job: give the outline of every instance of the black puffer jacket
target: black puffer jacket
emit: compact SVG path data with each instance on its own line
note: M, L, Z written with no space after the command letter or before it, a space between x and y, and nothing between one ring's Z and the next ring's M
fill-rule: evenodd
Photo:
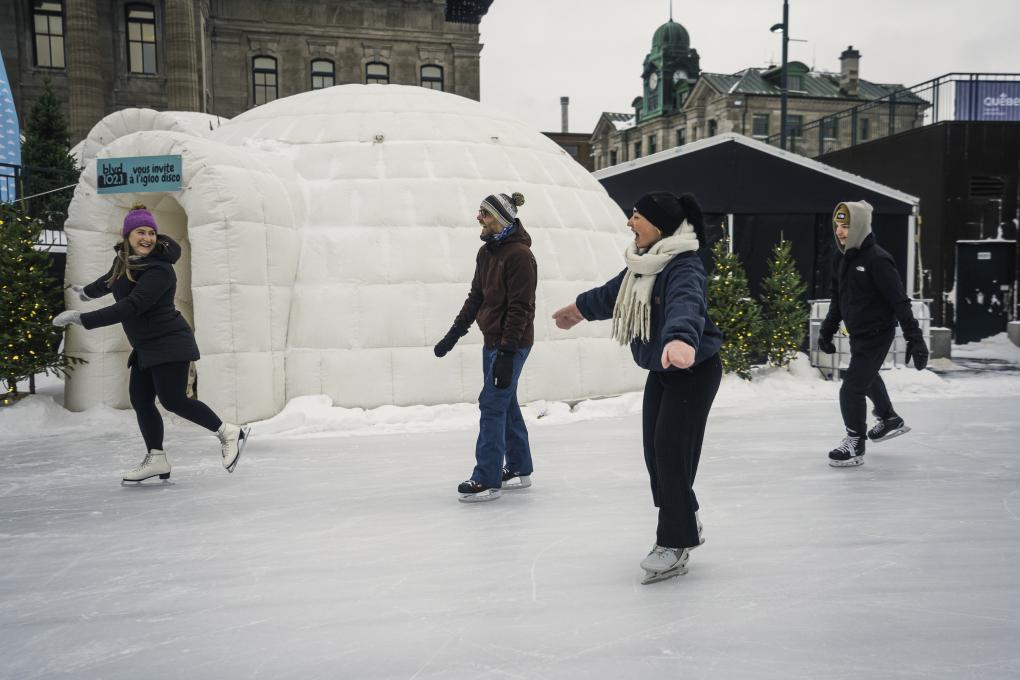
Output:
M113 305L95 311L83 313L81 317L82 326L89 329L121 323L133 351L128 362L129 366L135 363L143 370L164 363L199 360L200 355L192 329L174 305L177 278L172 265L181 257L181 246L168 236L158 235L156 246L151 254L132 262L139 268L132 270L133 282L124 274L109 287L107 283L114 269L83 289L89 297L98 298L112 292L116 301Z
M832 268L831 301L827 315L819 329L820 337L832 337L842 320L850 335L859 337L875 335L893 330L898 320L906 340L920 339L923 335L912 313L910 300L905 293L892 256L877 244L870 224L871 206L862 201L840 204L849 207L850 222L848 239L845 249L837 242L837 251L833 257Z

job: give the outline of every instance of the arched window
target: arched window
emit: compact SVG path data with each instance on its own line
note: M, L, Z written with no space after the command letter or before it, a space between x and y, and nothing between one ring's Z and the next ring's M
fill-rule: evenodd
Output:
M322 59L311 61L311 89L314 90L330 87L335 84L335 69L333 61Z
M155 13L152 5L140 4L130 4L126 6L126 17L129 72L134 73L157 74L156 51Z
M277 59L267 56L255 56L253 60L253 83L254 105L260 105L278 99L277 72Z
M365 80L366 84L389 84L389 67L386 63L380 62L368 62L365 68Z
M444 87L443 78L443 71L442 67L435 65L426 65L421 67L421 86L430 89L443 91Z
M63 12L63 1L55 1L33 0L33 26L35 61L35 65L39 67L61 69L65 68L64 47Z

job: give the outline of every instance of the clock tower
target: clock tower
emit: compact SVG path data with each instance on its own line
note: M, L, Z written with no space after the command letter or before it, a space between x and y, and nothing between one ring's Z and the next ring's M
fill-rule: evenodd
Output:
M691 48L689 35L684 27L671 19L660 27L654 33L651 50L644 60L642 75L643 83L643 105L640 111L640 122L655 117L676 112L700 74L700 58L696 50Z

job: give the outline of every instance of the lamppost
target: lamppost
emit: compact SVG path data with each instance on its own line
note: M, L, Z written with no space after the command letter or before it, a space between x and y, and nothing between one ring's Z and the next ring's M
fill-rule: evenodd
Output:
M781 93L780 114L781 133L780 138L781 148L787 150L787 112L788 90L787 72L788 68L789 16L788 0L783 0L783 19L781 23L775 24L770 28L770 32L782 31Z

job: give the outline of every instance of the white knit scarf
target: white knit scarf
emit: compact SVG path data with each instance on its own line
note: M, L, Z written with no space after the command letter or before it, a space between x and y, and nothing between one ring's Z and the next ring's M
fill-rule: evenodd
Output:
M676 255L698 249L699 243L693 227L685 220L673 235L659 240L648 249L638 249L634 241L629 244L624 254L627 270L619 291L613 313L612 337L625 346L635 339L645 342L649 341L650 326L651 299L656 277Z

